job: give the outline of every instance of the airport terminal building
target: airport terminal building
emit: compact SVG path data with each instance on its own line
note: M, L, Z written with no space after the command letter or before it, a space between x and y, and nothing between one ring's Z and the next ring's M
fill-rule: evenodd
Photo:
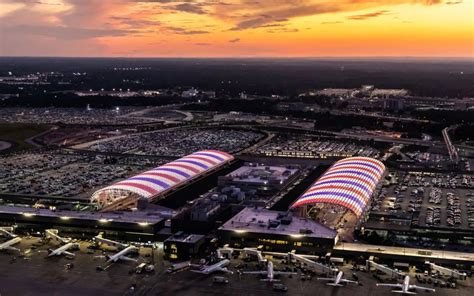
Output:
M263 251L290 252L294 250L298 253L315 254L323 254L332 249L337 242L338 236L336 231L309 219L294 216L290 213L284 212L273 211L257 208L245 208L231 219L224 224L218 229L218 233L221 243L228 244L232 247L236 248L253 247L263 246Z

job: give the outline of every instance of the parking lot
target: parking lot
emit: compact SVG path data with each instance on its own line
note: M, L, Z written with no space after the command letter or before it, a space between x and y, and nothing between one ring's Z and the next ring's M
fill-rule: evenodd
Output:
M392 172L392 185L383 189L380 195L373 204L372 210L393 213L414 213L412 223L416 226L420 226L448 228L470 229L474 230L474 184L472 176L468 175L449 175L437 173L428 173L422 174L412 173Z
M127 136L117 139L93 144L89 149L102 152L112 152L145 155L174 156L179 157L204 149L214 149L232 153L247 147L254 143L264 136L262 134L250 131L215 129L180 129L182 130L164 131L160 131Z
M342 142L327 140L319 140L309 137L297 136L299 137L275 137L270 141L256 149L254 153L267 156L292 157L304 158L335 157L361 156L372 157L379 157L379 151L371 147L349 142Z
M79 124L83 125L102 124L123 124L128 125L145 123L158 120L151 118L125 116L129 113L136 112L145 108L133 107L120 107L109 109L91 109L85 108L4 108L0 109L0 122L5 123L23 123L46 124L52 124L60 122L66 124Z
M8 156L3 158L0 164L0 192L44 196L71 197L89 199L91 191L132 175L147 168L164 163L164 161L129 157L108 159L104 157L85 156L77 154L53 153L25 153Z

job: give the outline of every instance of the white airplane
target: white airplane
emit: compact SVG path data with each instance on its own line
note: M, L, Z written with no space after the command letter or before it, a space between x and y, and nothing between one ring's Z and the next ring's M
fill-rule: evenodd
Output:
M54 256L57 255L62 255L64 254L70 256L75 256L75 254L67 251L68 250L72 248L79 248L79 244L70 242L56 249L50 249L49 252L48 257Z
M124 249L128 247L129 245L115 241L108 239L104 238L103 235L103 231L96 236L92 239L98 244L104 244L115 247L119 249Z
M46 238L57 240L62 243L68 244L71 240L71 238L65 238L58 235L58 230L56 229L47 229L46 231L45 229L45 234Z
M224 259L212 265L204 266L203 266L198 270L191 270L191 272L199 273L208 275L219 271L228 273L233 274L233 272L227 269L227 267L230 263L230 260L226 259Z
M272 282L279 281L279 279L275 279L274 276L277 275L294 275L298 273L292 272L286 272L274 271L274 269L273 262L269 261L268 260L267 266L267 270L259 271L244 271L243 274L251 274L266 275L266 279L261 279L261 281L265 281Z
M21 239L20 237L15 237L1 244L0 245L0 250L11 250L20 252L20 249L11 246L18 243L22 240Z
M107 260L107 263L117 262L119 260L133 261L135 262L138 260L125 256L128 254L132 252L137 252L139 249L136 247L131 245L129 246L115 254L110 256L106 256Z
M356 281L348 280L343 278L343 272L341 271L339 271L337 275L335 277L329 278L317 278L317 280L326 281L332 281L331 283L327 283L326 285L330 286L334 286L341 287L345 285L341 284L342 283L349 283L358 284L358 282Z
M403 282L404 283L392 284L382 284L378 283L375 285L379 286L392 287L396 288L400 288L402 290L392 290L391 292L395 293L408 294L418 294L415 292L409 290L418 290L431 292L435 292L435 289L423 287L415 285L410 285L410 278L409 276L405 276Z
M13 238L17 236L18 235L13 234L13 232L14 228L12 227L0 227L0 235L3 236L9 237Z

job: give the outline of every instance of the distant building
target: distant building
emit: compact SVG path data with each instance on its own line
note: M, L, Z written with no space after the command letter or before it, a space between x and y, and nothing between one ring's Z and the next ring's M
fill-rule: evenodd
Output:
M387 110L396 111L400 111L404 109L405 103L404 105L404 100L400 98L388 98L390 99L385 99L383 102L383 109Z
M190 89L182 92L181 96L184 98L189 98L196 97L198 95L199 91L197 89L193 88Z
M219 177L218 182L219 187L223 188L232 186L239 189L244 192L255 191L257 196L267 196L275 194L287 186L297 177L300 169L299 166L269 166L258 164L249 163L245 165L225 176Z

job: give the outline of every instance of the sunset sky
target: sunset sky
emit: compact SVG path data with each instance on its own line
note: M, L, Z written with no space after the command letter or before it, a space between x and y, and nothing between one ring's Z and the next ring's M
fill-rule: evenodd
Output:
M143 57L308 57L378 56L445 57L474 57L474 0L333 0L187 0L181 1L163 0L0 0L0 56L94 56Z

